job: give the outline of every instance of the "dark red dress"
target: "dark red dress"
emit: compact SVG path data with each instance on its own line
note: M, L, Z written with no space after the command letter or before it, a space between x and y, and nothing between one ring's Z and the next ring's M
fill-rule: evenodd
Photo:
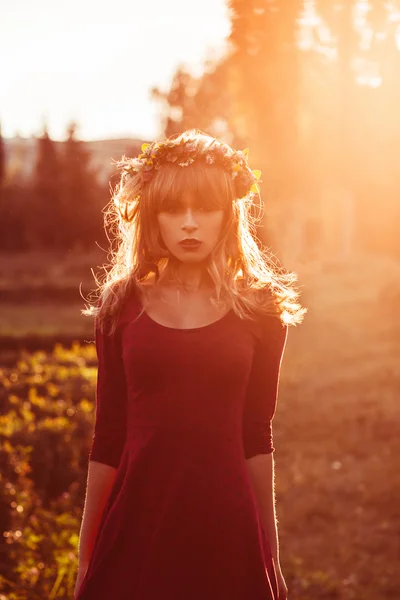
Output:
M273 452L271 420L275 413L280 366L288 330L276 317L260 317L255 321L241 319L232 311L211 325L190 329L174 329L157 323L141 310L139 299L132 293L125 303L119 318L117 332L111 338L95 329L98 366L96 421L90 459L118 468L115 482L105 507L87 572L78 596L78 600L277 600L277 584L269 545L246 464L246 458Z

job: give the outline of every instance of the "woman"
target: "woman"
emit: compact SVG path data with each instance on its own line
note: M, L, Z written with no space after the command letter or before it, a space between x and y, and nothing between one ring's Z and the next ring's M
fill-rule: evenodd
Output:
M79 566L75 597L79 600L281 600L287 598L287 588L280 567L274 501L271 421L275 412L280 368L289 324L300 324L305 310L297 302L298 293L293 289L294 276L278 269L256 240L249 210L257 194L259 173L249 170L246 151L241 153L194 129L166 142L145 145L139 158L121 160L122 175L106 218L117 224L117 247L107 281L101 286L100 303L85 313L94 313L98 370L95 429L90 454L86 499L80 537Z

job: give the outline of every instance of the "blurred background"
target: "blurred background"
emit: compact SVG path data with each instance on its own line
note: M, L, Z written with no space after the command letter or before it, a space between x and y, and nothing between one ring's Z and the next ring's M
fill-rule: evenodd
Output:
M103 212L116 178L113 160L138 153L142 144L195 126L241 149L250 148L249 166L262 170L264 213L257 233L287 269L297 272L302 302L309 310L302 325L290 331L281 379L278 409L274 420L277 506L281 546L281 561L291 600L400 600L400 476L399 471L400 293L400 2L377 0L229 0L142 2L122 0L117 5L89 0L74 0L62 5L45 0L18 0L1 8L0 31L1 72L0 91L0 421L2 474L0 482L0 600L71 598L76 570L78 537L93 423L96 362L92 320L79 314L108 260L109 241L103 227Z

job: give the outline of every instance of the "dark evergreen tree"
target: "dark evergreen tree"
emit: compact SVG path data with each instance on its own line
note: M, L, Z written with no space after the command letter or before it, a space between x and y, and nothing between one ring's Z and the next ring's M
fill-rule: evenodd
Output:
M103 197L97 179L96 173L90 163L91 156L84 143L76 137L77 127L75 123L70 123L67 129L67 139L64 143L62 152L63 194L62 198L64 227L64 242L69 249L79 250L92 248L100 230L101 220L101 201Z
M26 222L25 211L29 199L26 188L22 187L18 182L7 181L6 170L6 152L5 145L0 126L0 251L13 252L27 249L26 242Z
M58 249L61 245L61 234L63 226L61 208L61 196L62 188L61 167L56 144L50 137L45 125L43 135L37 140L36 161L33 175L32 186L33 196L30 205L30 212L28 238L30 247L36 247L46 249Z
M2 136L2 132L1 125L0 123L0 191L3 187L5 182L5 148L4 141Z

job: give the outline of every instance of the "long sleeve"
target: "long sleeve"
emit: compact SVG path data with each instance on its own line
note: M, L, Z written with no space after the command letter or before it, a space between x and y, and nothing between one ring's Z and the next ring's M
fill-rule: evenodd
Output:
M277 317L262 317L254 354L251 371L248 384L243 415L243 442L245 457L247 459L258 454L268 454L274 452L272 426L272 421L276 408L281 364L288 334L288 327L283 325Z
M93 439L89 459L118 468L119 463L125 441L126 433L126 380L123 363L119 329L111 336L101 332L95 321L95 339L98 362L98 371L96 389L96 412Z

